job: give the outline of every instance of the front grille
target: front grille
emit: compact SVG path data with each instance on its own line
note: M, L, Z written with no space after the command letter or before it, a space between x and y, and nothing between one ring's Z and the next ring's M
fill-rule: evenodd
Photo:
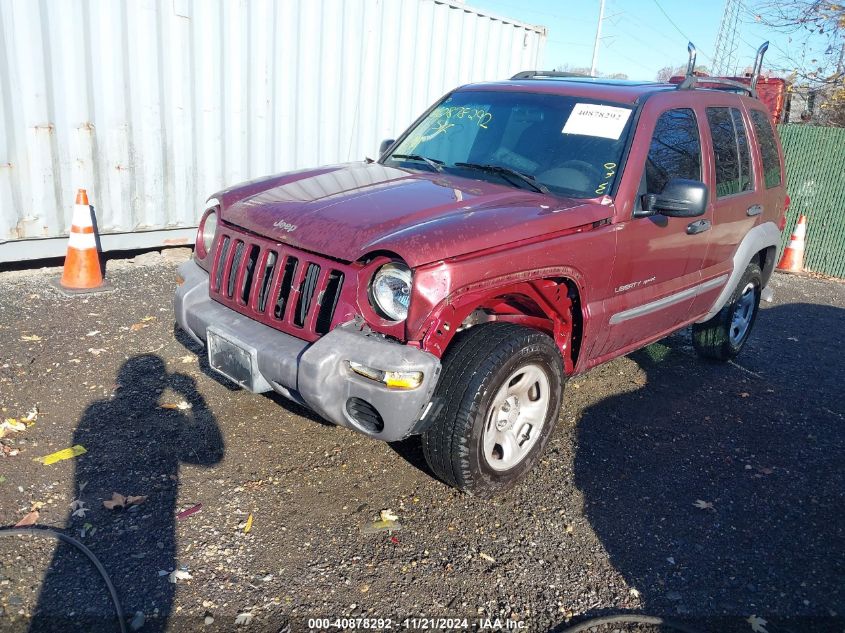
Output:
M347 265L302 251L262 238L236 232L228 229L219 232L212 265L210 295L217 301L275 328L307 340L315 340L330 330L344 288L343 282L349 272Z

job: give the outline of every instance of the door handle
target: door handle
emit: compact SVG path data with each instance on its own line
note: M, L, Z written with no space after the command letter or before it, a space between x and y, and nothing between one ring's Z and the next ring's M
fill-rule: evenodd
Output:
M751 217L759 215L763 213L763 207L760 205L754 205L749 207L746 212L747 216Z
M701 233L706 231L711 228L711 221L706 219L702 219L691 223L687 227L686 232L691 235Z

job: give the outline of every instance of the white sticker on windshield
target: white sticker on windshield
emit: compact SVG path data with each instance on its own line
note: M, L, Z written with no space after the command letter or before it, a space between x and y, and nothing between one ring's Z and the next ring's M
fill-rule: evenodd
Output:
M577 103L574 107L562 130L562 133L592 136L618 140L631 113L631 109L604 105L581 103Z

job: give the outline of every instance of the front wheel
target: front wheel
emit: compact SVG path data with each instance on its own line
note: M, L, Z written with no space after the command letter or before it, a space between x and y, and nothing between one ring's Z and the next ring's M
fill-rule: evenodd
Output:
M758 313L762 286L762 273L757 263L752 262L747 267L727 304L715 316L703 323L697 323L692 326L693 345L700 356L716 360L727 361L735 357L741 350L749 337Z
M448 484L474 495L487 497L508 488L536 464L550 437L559 414L564 376L561 355L552 339L541 332L510 324L494 323L474 327L461 334L444 356L444 367L434 399L434 418L422 438L425 457L435 474Z

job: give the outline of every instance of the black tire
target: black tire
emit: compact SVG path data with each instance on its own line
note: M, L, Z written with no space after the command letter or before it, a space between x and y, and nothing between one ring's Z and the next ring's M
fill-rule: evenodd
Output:
M473 327L459 335L444 355L443 370L433 400L431 423L422 436L423 451L430 468L445 483L475 496L489 497L510 487L537 463L551 435L560 410L564 379L564 373L561 355L553 340L545 334L528 328L506 323L492 323ZM511 468L504 470L492 468L482 449L483 431L494 399L506 380L521 368L531 366L541 369L548 381L547 409L543 423L529 447L524 448L524 457Z
M693 324L692 329L692 339L695 350L701 357L722 361L729 361L739 353L749 338L758 314L762 285L762 276L760 268L756 262L752 262L747 267L726 305L713 317L706 322ZM754 294L751 308L750 320L742 335L737 338L733 323L734 317L738 310L743 309L742 298L749 287Z

